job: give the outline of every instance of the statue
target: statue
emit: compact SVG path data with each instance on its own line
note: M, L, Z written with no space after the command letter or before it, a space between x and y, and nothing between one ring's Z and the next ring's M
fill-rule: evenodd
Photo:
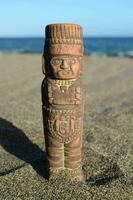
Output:
M82 33L82 29L80 25L72 24L52 24L46 26L44 51L42 63L43 73L46 75L42 83L42 101L43 119L45 140L47 160L48 160L49 180L57 179L59 177L61 170L67 170L72 180L82 181L83 179L82 168L81 164L82 152L82 145L83 123L83 92L80 77L82 73L82 60L83 56Z

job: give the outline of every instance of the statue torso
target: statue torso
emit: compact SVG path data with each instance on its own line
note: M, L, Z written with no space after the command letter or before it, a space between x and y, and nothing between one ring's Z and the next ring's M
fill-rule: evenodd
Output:
M55 80L45 78L42 85L43 107L46 118L49 120L45 122L45 125L49 134L49 135L53 136L59 140L61 142L69 142L74 139L77 135L81 133L82 126L83 108L83 98L81 84L80 80Z

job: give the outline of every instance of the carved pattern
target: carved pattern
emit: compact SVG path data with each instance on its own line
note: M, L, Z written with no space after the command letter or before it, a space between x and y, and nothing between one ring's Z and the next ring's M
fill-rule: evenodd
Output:
M50 173L49 180L54 180L58 178L59 178L60 174L62 170L62 167L61 169L59 168L51 168L50 166L49 171L49 175Z
M82 31L80 26L78 25L71 25L71 26L66 24L62 25L58 24L56 25L52 24L54 25L48 26L50 25L46 26L46 42L51 45L52 44L72 44L76 45L77 44L81 44L82 42Z
M69 39L65 38L64 39L60 38L57 38L53 39L47 39L47 41L45 41L49 44L70 44L81 45L82 43L80 38L77 38L76 40L73 38Z
M76 169L70 169L72 170L68 169L68 171L71 177L74 177L72 178L76 181L84 181L83 173L81 167L80 167Z
M44 49L44 59L46 60L43 64L44 71L46 76L42 84L42 103L44 128L46 149L47 154L47 158L49 165L49 179L55 179L59 177L61 170L67 169L69 173L72 178L78 180L82 180L81 159L81 149L83 126L83 96L82 85L79 77L82 69L81 62L83 54L82 39L82 31L80 25L57 24L53 25L48 25L46 28L46 37Z
M82 94L81 93L80 82L78 81L79 82L78 85L75 85L76 80L71 81L65 80L54 80L49 79L48 82L48 100L49 104L58 105L70 105L81 104L82 102L82 97L81 99Z
M67 111L66 113L62 114L62 110L61 112L57 112L59 113L54 115L53 114L52 112L52 118L49 114L49 118L47 126L49 132L49 136L50 135L59 141L59 142L64 143L68 143L70 142L75 138L81 133L81 122L82 118L80 115L78 118L78 113L75 113L71 114Z
M47 87L48 95L48 99L45 98L45 102L44 103L43 108L45 112L48 117L45 123L47 123L45 125L47 128L49 135L51 136L60 142L65 143L67 143L71 141L80 134L81 134L82 126L81 126L83 115L82 106L81 89L79 85L80 82L75 80L71 81L59 80L55 80L47 79L47 81L45 87ZM47 104L47 106L44 105ZM68 107L65 106L68 105Z

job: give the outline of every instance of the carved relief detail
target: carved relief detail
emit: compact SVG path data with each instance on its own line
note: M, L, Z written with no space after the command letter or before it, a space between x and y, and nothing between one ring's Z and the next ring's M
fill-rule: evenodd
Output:
M48 100L49 104L60 105L77 105L81 104L82 98L81 89L79 85L74 85L75 80L68 82L70 81L60 80L56 80L54 81L49 79L48 84Z
M82 125L81 127L82 122L83 114L82 91L81 90L80 81L74 80L69 81L67 80L55 80L47 79L47 81L45 81L45 84L44 89L46 86L48 93L48 99L45 98L45 101L43 105L44 112L46 113L47 118L45 121L45 125L47 129L49 135L57 140L62 143L67 143L71 141L80 134L81 134L82 130ZM47 106L44 105L46 104Z
M77 112L70 113L72 112L68 110L63 113L62 110L58 110L58 114L56 113L51 112L48 116L49 116L47 126L48 131L49 135L53 137L57 140L62 143L67 143L71 141L81 133L81 122L82 118L81 113Z
M80 76L82 72L83 42L82 41L82 29L80 25L72 24L52 24L46 26L45 33L46 33L43 57L42 61L43 69L43 73L45 73L45 77L42 84L42 102L44 130L45 137L46 151L48 163L49 173L49 179L56 179L59 175L62 170L67 169L71 177L77 180L82 180L81 157L81 153L83 125L83 96L82 85L80 80Z

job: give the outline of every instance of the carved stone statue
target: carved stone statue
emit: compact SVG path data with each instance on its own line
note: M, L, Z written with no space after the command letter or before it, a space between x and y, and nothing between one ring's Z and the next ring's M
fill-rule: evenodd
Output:
M44 131L46 148L46 153L48 162L49 176L49 180L58 178L62 170L67 170L71 178L78 181L84 180L83 179L81 162L82 146L83 120L83 92L80 77L82 70L83 44L82 46L82 29L80 25L72 24L52 24L46 26L45 41L43 58L42 63L43 73L46 75L42 83L42 103Z

